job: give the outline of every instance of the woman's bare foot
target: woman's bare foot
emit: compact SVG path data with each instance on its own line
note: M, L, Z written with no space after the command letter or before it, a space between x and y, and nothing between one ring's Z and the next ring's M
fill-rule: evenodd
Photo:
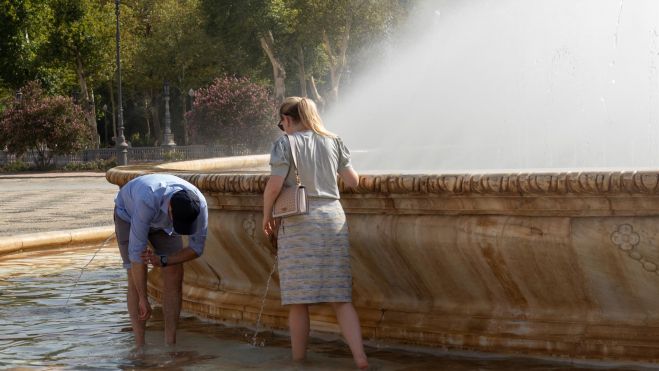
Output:
M367 370L369 366L368 361L366 355L361 355L363 356L356 357L354 358L357 368L361 370Z

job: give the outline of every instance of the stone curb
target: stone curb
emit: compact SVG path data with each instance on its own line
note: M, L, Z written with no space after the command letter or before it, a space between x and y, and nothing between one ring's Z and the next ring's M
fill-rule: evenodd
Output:
M29 179L52 178L76 178L101 177L105 177L105 172L53 172L33 173L29 173L18 173L4 174L0 173L0 179Z
M66 247L91 245L101 243L107 240L114 232L114 225L109 226L85 228L61 231L54 231L17 235L0 238L0 257L11 254L32 251L36 251Z

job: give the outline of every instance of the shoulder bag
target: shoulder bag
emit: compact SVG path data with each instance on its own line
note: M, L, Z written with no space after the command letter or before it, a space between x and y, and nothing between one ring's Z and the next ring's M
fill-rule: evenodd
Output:
M287 136L290 146L292 157L292 165L295 169L296 181L296 185L283 187L274 203L272 214L274 218L281 218L297 215L308 214L308 202L306 188L301 184L296 158L296 148L295 139L288 135Z

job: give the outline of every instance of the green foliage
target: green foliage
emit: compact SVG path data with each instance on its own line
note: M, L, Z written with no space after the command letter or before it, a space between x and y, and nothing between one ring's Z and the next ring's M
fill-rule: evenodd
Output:
M276 35L284 26L277 22L278 15L273 12L273 1L267 0L236 1L232 0L201 0L200 6L206 18L206 33L216 37L221 54L225 72L245 76L252 76L256 81L261 77L266 77L272 70L259 44L259 37L269 30L275 30ZM261 76L254 76L261 73Z
M225 52L221 55L230 61L229 72L241 74L243 70L235 65L260 65L264 67L260 75L272 80L272 68L263 50L259 50L259 38L269 33L273 35L273 51L278 63L283 65L287 81L287 89L292 89L294 94L304 91L312 77L319 83L320 95L332 95L335 100L343 75L355 64L371 62L370 55L378 51L363 53L363 49L372 49L377 42L392 33L403 18L409 5L407 1L395 0L258 0L254 1L202 0L202 6L208 18L208 32L219 36Z
M37 77L38 64L36 58L38 51L44 44L50 21L51 10L43 0L5 0L0 2L0 86L16 89L24 85L27 81Z
M227 75L248 76L251 81L266 86L274 86L273 64L280 64L284 82L279 81L276 92L280 93L284 84L287 95L305 95L312 78L321 96L338 95L340 86L351 81L348 72L357 73L379 57L378 40L390 38L414 1L403 0L123 0L120 7L121 53L123 88L124 125L128 133L140 131L150 133L149 144L161 137L163 109L162 84L167 79L171 87L172 130L177 131L177 143L182 144L180 133L187 132L182 114L190 109L188 90L206 86L219 76ZM0 98L14 96L17 89L36 79L49 95L70 95L77 90L89 128L95 128L100 106L107 104L110 112L116 112L115 19L115 1L105 0L1 0L0 5ZM262 40L272 34L272 59L267 56ZM117 123L116 113L107 121Z
M138 132L136 132L131 134L128 140L133 147L146 147L154 145L154 141L146 135L143 135Z
M61 170L68 171L106 171L118 165L115 158L105 160L101 159L93 161L89 161L80 163L69 163L64 166Z
M96 1L88 0L49 0L52 13L52 29L48 36L48 43L40 49L43 65L68 66L72 71L81 72L86 79L97 80L104 78L111 78L113 70L114 56L114 13L112 4L107 3L104 7Z
M134 66L129 73L133 84L140 88L150 88L160 90L164 81L169 80L171 86L180 88L186 95L189 88L195 87L208 83L221 72L218 68L218 63L222 62L221 56L214 40L204 32L203 16L200 12L198 0L161 0L142 10L145 14L141 15L147 23L148 29L142 30L143 34L140 38L138 48L134 58Z
M68 163L59 169L57 170L68 171L102 171L104 172L118 165L115 158L105 160L101 159L79 163ZM15 173L38 170L44 170L44 168L36 168L35 166L18 159L16 161L0 166L0 173ZM45 169L55 170L54 166L49 166Z
M248 148L259 149L263 147L265 143L270 143L277 129L275 125L276 109L267 89L244 78L225 76L215 80L210 86L198 90L194 106L188 117L190 123L193 140L197 143L208 144L228 145L245 144Z
M32 170L31 166L20 159L13 162L8 163L3 166L0 166L0 173L14 173L27 171Z
M82 149L91 143L92 137L91 129L86 124L84 115L81 108L73 103L71 99L60 96L46 96L38 82L31 82L21 89L23 99L12 103L11 107L5 110L0 118L0 147L6 146L10 154L22 155L30 150L36 150L38 155L35 164L39 168L44 169L49 167L53 156L73 153Z
M163 160L166 161L180 161L185 159L185 155L181 152L179 152L175 150L171 150L163 153Z

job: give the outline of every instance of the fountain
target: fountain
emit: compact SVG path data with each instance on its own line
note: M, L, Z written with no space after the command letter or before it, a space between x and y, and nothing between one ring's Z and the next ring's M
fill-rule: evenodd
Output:
M448 49L430 61L414 53L429 49L415 44L400 57L426 65L417 76L411 72L403 87L391 88L384 79L373 80L362 97L358 88L337 111L328 116L329 128L341 134L355 151L356 169L368 168L356 190L341 189L351 235L355 303L366 339L447 349L622 361L659 361L659 284L659 253L655 248L659 234L659 175L656 148L657 51L656 11L659 4L648 2L528 2L510 1L482 4L455 2L433 3L430 23L442 32L429 34ZM108 171L107 180L119 186L142 173L169 172L198 185L208 199L210 224L207 248L202 257L186 265L183 309L205 318L251 326L260 318L262 326L285 330L287 312L280 304L276 276L264 301L263 297L274 258L260 229L262 194L267 178L267 154L142 166L121 166ZM507 50L490 56L496 62L486 75L478 59L458 58L456 53L492 40L496 45L478 52L493 53L496 46L507 42ZM317 330L339 332L330 308L312 307L312 327ZM645 35L643 79L632 73L638 50L625 42L638 31ZM533 35L549 33L549 21L562 31L557 37L520 45L520 18ZM531 57L516 77L510 74L517 68L504 67L506 53ZM149 278L149 293L159 301L162 285L156 274ZM640 84L642 101L637 105L625 94ZM463 72L461 61L472 75L460 84L450 75ZM373 125L391 121L395 139ZM432 94L411 90L434 82ZM375 102L367 97L375 91L386 92ZM395 66L384 66L375 73L388 75ZM494 87L485 77L502 76ZM624 113L630 113L622 131ZM379 162L367 158L375 152ZM474 30L475 19L484 23ZM545 53L541 41L553 52ZM609 54L601 54L608 44Z
M365 338L446 348L626 360L653 360L659 356L659 347L654 330L659 324L655 309L659 303L656 242L659 216L659 172L567 172L545 173L425 175L362 175L358 191L343 190L342 202L347 213L351 235L355 301ZM184 309L206 318L255 326L273 259L260 229L262 193L267 177L266 172L249 174L242 170L267 165L267 156L249 156L166 164L136 171L129 166L111 169L106 175L109 181L120 186L143 172L167 171L198 185L208 200L211 224L205 255L187 265L184 281ZM280 305L276 280L271 284L261 321L265 327L286 329L286 311ZM337 332L337 327L329 308L315 307L312 316L313 329ZM149 293L159 301L162 284L154 274L149 281Z

